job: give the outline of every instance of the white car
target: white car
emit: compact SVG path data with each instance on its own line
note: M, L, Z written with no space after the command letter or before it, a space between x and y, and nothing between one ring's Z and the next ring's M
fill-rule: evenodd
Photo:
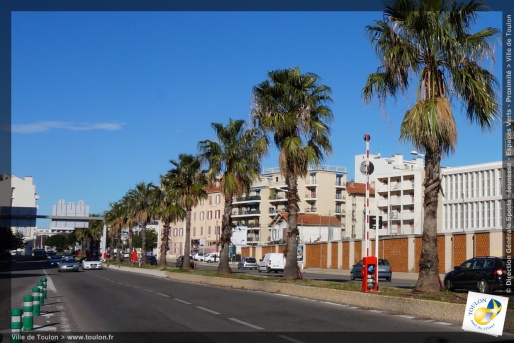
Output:
M92 269L102 269L102 263L100 259L96 257L88 257L82 261L82 266L83 270Z
M209 263L214 262L219 262L220 260L220 254L218 252L214 252L209 254L208 253L205 257L204 255L204 261Z

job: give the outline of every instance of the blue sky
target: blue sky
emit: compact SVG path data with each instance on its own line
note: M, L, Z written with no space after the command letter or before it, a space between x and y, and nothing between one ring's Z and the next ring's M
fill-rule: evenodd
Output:
M313 72L321 77L321 82L332 88L334 122L331 128L334 154L328 157L326 164L347 167L348 179L354 178L354 156L365 152L364 133L371 134L370 151L385 156L401 152L409 158L412 147L398 141L400 121L413 99L408 96L389 99L383 115L376 99L369 106L362 101L361 92L367 78L380 64L365 35L364 26L382 18L381 12L361 12L12 12L12 173L20 177L33 176L38 195L39 214L48 214L60 198L71 203L83 199L93 213L101 213L141 181L158 183L159 177L170 169L169 159L176 159L180 153L197 153L197 141L215 137L210 122L227 123L229 118L248 120L252 101L252 87L266 79L268 71L299 66L303 72ZM499 121L493 133L484 133L465 121L459 104L454 107L459 129L459 138L456 153L443 159L443 165L457 166L501 160L501 129ZM501 28L501 11L480 15L477 27L493 26ZM265 168L278 166L276 151L273 147L263 164ZM500 79L501 65L501 47L498 42L497 64L486 64ZM50 222L38 221L38 227L46 227Z

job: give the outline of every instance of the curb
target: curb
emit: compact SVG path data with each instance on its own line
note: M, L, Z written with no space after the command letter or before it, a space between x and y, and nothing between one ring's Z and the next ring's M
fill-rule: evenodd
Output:
M396 297L367 293L330 289L324 289L320 293L320 288L316 287L276 283L268 281L241 280L170 272L164 271L146 270L137 268L108 266L110 268L137 273L154 275L180 281L191 282L223 287L259 291L271 293L277 293L311 299L355 306L394 313L413 316L417 318L426 319L457 324L462 324L466 305L436 301ZM508 310L504 325L504 332L514 333L514 310Z

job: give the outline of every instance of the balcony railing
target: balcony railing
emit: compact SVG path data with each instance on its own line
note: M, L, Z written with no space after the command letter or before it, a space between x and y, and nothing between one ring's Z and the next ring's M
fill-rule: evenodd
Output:
M238 202L245 201L250 201L261 200L261 196L259 195L253 195L255 196L239 197L234 200Z
M316 207L309 207L305 209L305 212L308 213L315 212L317 211Z

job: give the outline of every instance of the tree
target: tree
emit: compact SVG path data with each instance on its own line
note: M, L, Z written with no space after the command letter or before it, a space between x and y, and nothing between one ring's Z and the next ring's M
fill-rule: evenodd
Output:
M157 233L155 230L151 229L147 229L146 232L146 240L145 238L146 246L146 251L153 249L157 244ZM142 248L143 240L143 236L142 232L139 232L134 235L134 247L138 248Z
M185 210L178 204L178 191L172 187L169 177L171 175L167 174L165 175L161 175L161 184L153 190L153 203L157 206L156 210L156 214L161 220L163 224L161 239L159 261L159 266L167 266L166 255L169 248L169 240L171 229L170 224L179 220L183 220L185 218L186 214Z
M25 247L26 243L24 241L24 237L21 232L13 233L11 227L0 227L0 256L6 255L11 250L21 249Z
M457 131L451 99L459 100L465 109L467 119L485 130L490 129L499 115L498 101L495 91L499 83L491 73L479 65L485 58L493 57L493 40L499 33L499 29L487 28L470 34L471 25L476 22L478 11L486 9L482 0L463 3L450 0L387 0L383 19L365 28L382 64L375 73L370 74L362 93L366 102L370 102L373 96L377 95L383 107L387 96L395 97L409 88L409 78L415 76L418 80L415 103L405 114L401 125L400 140L411 143L417 149L425 153L424 197L423 201L424 211L422 246L419 264L419 275L415 290L419 292L435 292L440 290L437 247L437 218L438 196L442 194L440 164L442 157L454 152L457 139Z
M260 131L256 129L245 129L245 120L230 120L226 127L219 123L210 123L216 134L217 140L204 140L199 142L200 157L204 163L208 163L208 175L209 183L213 184L219 181L221 192L224 196L224 214L222 220L222 231L220 237L221 253L218 274L229 274L229 249L233 227L231 219L233 196L241 196L244 192L248 194L252 183L259 175L261 167L261 159L266 150L268 144L265 136L261 135Z
M289 280L298 278L298 266L296 254L297 239L299 232L297 226L297 220L299 209L298 178L307 176L309 166L321 164L325 156L333 151L329 139L330 131L329 124L333 118L332 112L328 104L332 100L330 96L331 91L328 86L318 84L319 77L312 73L301 74L300 68L271 71L267 74L269 79L253 87L255 105L252 111L254 123L265 132L271 134L279 153L279 166L287 186L288 198L287 211L289 215L288 220L288 230L286 242L286 265L284 271L284 278Z
M110 203L111 209L105 212L105 220L109 228L109 234L111 238L111 260L113 259L114 245L115 243L117 252L116 257L117 262L121 262L121 250L122 246L121 237L121 231L125 224L126 220L126 212L122 204L118 203Z
M87 255L87 251L90 251L88 247L89 239L89 233L87 228L76 228L74 231L75 235L77 239L81 244L81 256L85 256Z
M45 245L49 246L54 247L57 251L62 252L68 247L68 241L66 236L61 234L56 234L58 235L53 235L47 238L45 242Z
M152 183L147 183L141 182L133 189L128 193L131 212L134 213L134 220L141 225L142 249L141 263L146 265L147 261L146 256L147 251L146 240L146 226L153 218L152 196L151 193L154 186Z
M206 174L201 168L201 162L198 156L194 156L190 154L180 154L177 160L169 160L173 167L168 173L170 187L176 190L178 203L186 211L186 231L183 269L190 269L190 260L191 242L190 238L191 218L192 208L198 205L201 199L205 199L208 197L205 188L208 184Z

